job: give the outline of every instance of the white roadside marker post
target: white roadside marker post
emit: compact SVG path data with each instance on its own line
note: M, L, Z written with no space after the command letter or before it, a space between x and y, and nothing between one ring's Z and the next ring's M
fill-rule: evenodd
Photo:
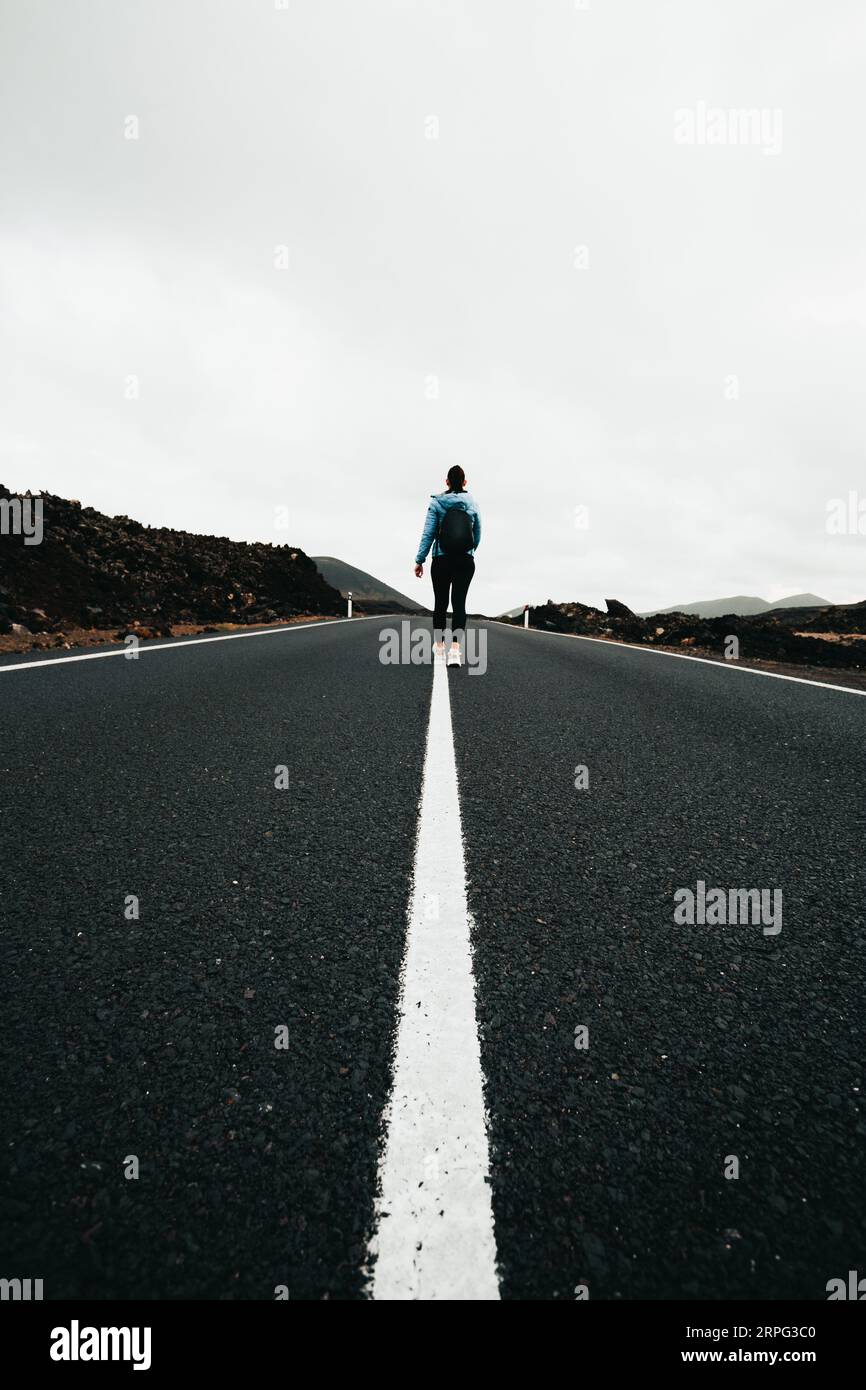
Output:
M529 605L525 603L524 608L524 629L529 629Z
M352 591L348 591L347 597L348 601L348 610L347 614L348 618L352 618L352 611L353 607L352 598Z

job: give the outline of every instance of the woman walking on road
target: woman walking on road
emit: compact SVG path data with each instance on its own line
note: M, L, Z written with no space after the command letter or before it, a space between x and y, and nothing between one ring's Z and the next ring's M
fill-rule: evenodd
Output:
M473 498L466 490L465 470L456 465L449 469L447 476L447 490L441 494L434 494L429 505L415 564L415 573L420 579L423 575L423 564L432 544L431 576L434 590L434 635L436 656L442 658L445 652L444 633L450 592L452 611L452 645L447 657L447 666L462 666L460 636L465 632L467 592L475 571L474 553L480 543L481 531L480 515Z

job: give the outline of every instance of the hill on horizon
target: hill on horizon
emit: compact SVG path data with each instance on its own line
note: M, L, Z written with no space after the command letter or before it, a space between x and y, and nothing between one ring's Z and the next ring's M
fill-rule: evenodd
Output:
M636 614L643 618L658 615L678 613L705 618L713 618L731 614L739 616L753 616L788 609L831 607L830 601L809 593L788 596L773 603L756 596L740 595L714 600L699 601L684 605L674 605L660 609L644 610ZM499 617L512 619L522 616L524 609L523 604L502 613Z
M697 601L687 604L674 605L660 609L646 611L638 616L649 616L679 612L704 618L720 617L729 614L741 616L750 616L788 608L830 607L830 602L814 594L802 593L784 598L771 603L757 596L741 595L713 600Z
M345 599L351 589L354 602L396 606L411 612L428 612L429 610L419 598L413 599L367 572L331 556L312 556L312 560L327 583L338 590Z

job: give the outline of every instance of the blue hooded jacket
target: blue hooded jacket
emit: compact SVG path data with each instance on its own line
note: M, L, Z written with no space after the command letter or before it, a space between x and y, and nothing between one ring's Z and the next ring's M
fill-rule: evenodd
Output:
M458 506L467 511L472 519L474 546L468 553L474 555L481 539L481 525L480 516L475 502L470 493L465 491L458 493L447 492L432 496L427 513L416 559L416 564L423 564L432 544L434 559L443 553L435 537L440 521L448 509Z

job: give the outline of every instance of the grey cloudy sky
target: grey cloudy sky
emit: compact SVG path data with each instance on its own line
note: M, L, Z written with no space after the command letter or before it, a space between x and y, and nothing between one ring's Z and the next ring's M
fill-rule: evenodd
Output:
M859 0L588 0L287 0L20 0L0 0L0 157L3 404L0 479L15 487L41 487L154 524L281 542L340 557L414 593L412 565L427 499L454 461L464 464L486 526L470 605L492 613L526 600L620 598L638 609L744 591L772 598L807 589L838 601L866 598L865 536L827 534L827 502L865 488L863 407L866 211L861 149L866 112L866 9ZM764 123L721 125L718 113L763 111Z

